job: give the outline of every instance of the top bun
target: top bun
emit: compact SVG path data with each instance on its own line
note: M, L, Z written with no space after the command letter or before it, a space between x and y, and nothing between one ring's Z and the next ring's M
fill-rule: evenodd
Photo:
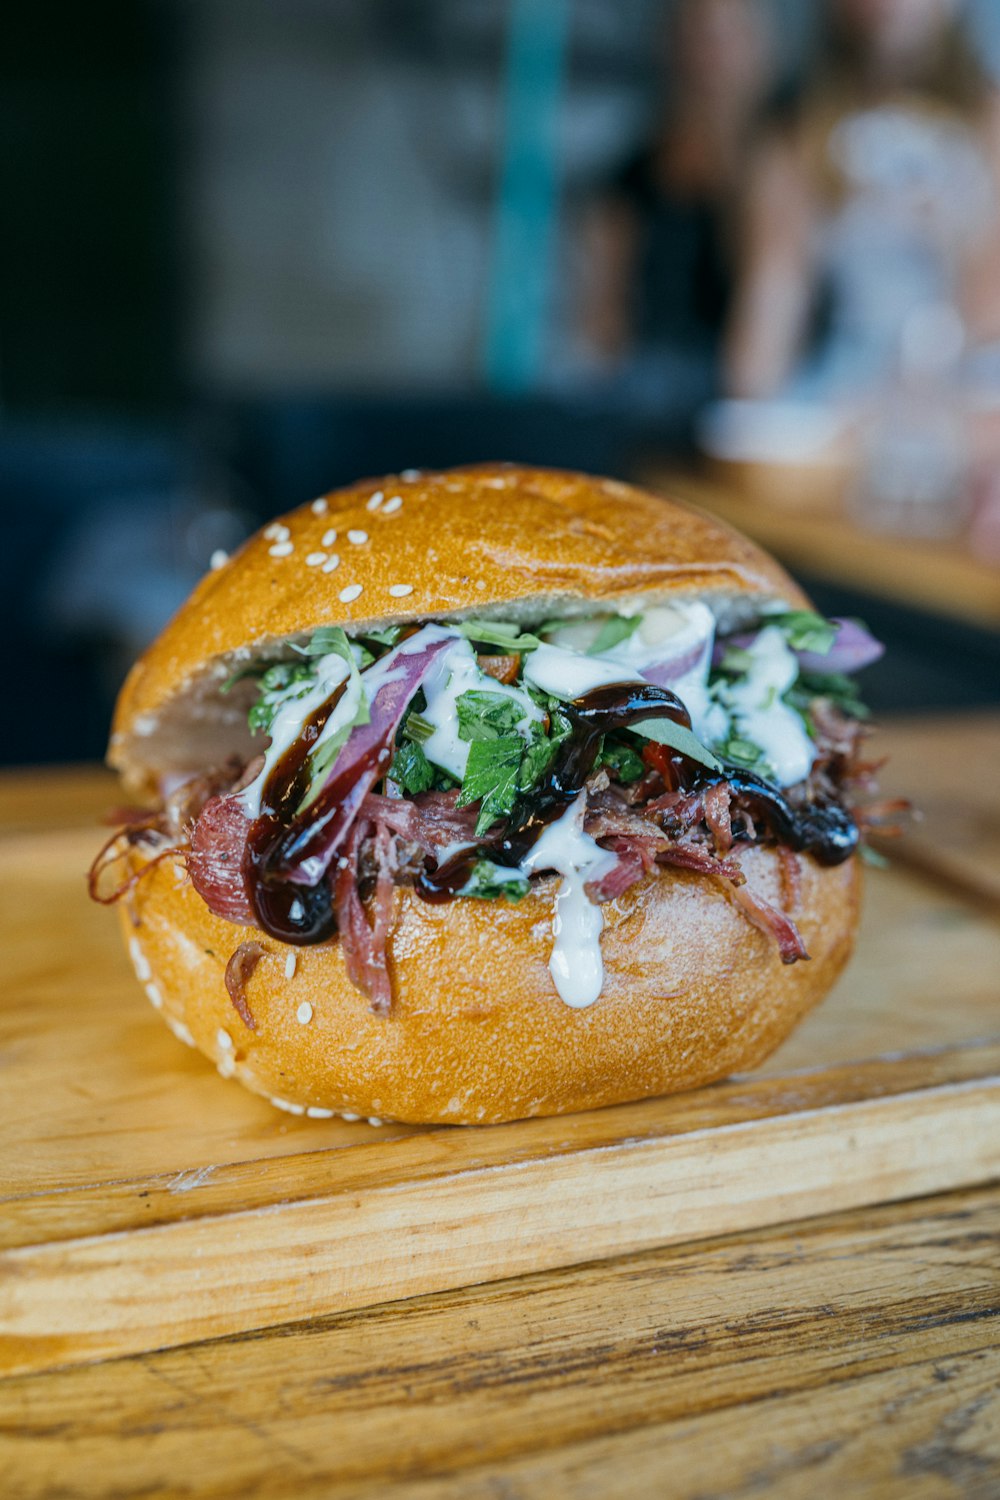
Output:
M253 754L240 689L221 697L220 683L253 657L275 652L288 639L304 638L320 625L341 624L351 633L413 619L479 617L525 620L592 612L595 604L627 609L677 596L700 596L723 614L751 613L764 599L802 605L805 597L773 559L735 531L698 511L620 482L560 471L486 464L441 472L408 472L354 484L301 506L252 536L222 567L208 575L129 674L118 701L108 759L134 789L149 789L162 774L200 771L232 754Z

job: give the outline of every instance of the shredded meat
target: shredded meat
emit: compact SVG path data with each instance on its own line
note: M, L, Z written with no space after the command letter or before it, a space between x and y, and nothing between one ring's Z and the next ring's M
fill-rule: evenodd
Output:
M354 986L367 995L376 1014L387 1015L391 1004L391 990L387 962L387 943L392 908L394 883L393 840L391 832L385 825L376 832L374 842L377 873L370 922L361 898L359 886L359 855L362 842L371 835L371 824L359 819L352 829L347 843L338 859L334 881L334 902L348 977Z
M791 916L801 908L802 868L798 855L783 841L768 802L734 777L684 791L675 760L666 748L653 743L645 747L646 773L627 786L612 781L605 767L588 778L585 830L616 858L608 872L587 887L594 901L612 901L661 868L672 867L717 879L748 920L773 939L785 964L809 957ZM364 785L352 783L339 843L319 851L332 902L349 978L369 999L377 1014L387 1014L392 998L387 954L396 885L418 882L456 844L497 848L507 826L499 821L485 839L476 839L477 806L458 808L458 791L431 791L412 797L370 791L378 772L373 761ZM163 859L182 853L194 887L214 912L236 925L256 925L244 868L250 822L237 793L259 774L260 757L243 767L235 763L164 787L161 810L123 809L123 824L96 858L89 881L94 899L109 902L129 893L144 873ZM844 792L873 791L876 765L859 757L865 729L826 700L816 700L811 708L818 756L808 780L787 792L787 802L798 809L842 800ZM778 852L782 911L748 888L735 852L750 843L768 843ZM226 968L226 984L234 1006L249 1030L256 1025L246 1000L245 987L265 949L257 942L239 945ZM872 804L856 816L862 828L880 828L906 810L907 804L898 800ZM108 875L132 845L151 854L142 867L108 889ZM511 681L519 669L517 656L480 657L480 666L499 681ZM413 683L392 687L392 703L383 704L386 733L391 733Z
M187 867L193 885L211 910L228 921L245 926L254 925L254 915L243 871L244 853L251 824L242 803L234 796L213 796L203 807L192 831L187 856Z
M731 899L740 907L751 923L777 943L781 959L784 964L789 964L809 957L800 934L792 920L774 907L747 885L727 884L725 888Z
M248 982L261 959L267 951L263 945L255 941L247 941L240 944L231 956L225 971L225 984L234 1008L246 1027L252 1031L257 1029L257 1024L248 1004L245 991Z

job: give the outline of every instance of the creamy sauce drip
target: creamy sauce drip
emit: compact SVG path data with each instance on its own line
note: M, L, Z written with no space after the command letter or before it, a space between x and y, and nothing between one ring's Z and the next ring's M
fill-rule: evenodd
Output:
M562 816L545 828L518 868L525 877L551 869L562 877L556 897L552 929L553 943L549 967L557 992L566 1004L577 1009L594 1005L602 992L604 975L600 939L605 920L601 906L589 900L585 884L600 878L614 867L618 856L601 848L583 829L587 793L582 792Z

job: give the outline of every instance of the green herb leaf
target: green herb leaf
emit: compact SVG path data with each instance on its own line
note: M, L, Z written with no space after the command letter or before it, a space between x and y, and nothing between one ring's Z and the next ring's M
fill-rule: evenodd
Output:
M363 631L363 638L391 648L397 644L404 630L404 626L393 626L380 629L372 629Z
M595 763L597 767L608 767L622 784L628 784L641 778L647 769L641 758L634 749L623 743L608 737L605 741Z
M318 628L304 646L294 648L302 655L309 657L317 657L333 654L339 655L352 667L356 665L354 651L351 647L356 646L361 656L360 667L364 668L374 660L374 656L361 645L350 641L341 626L328 626Z
M476 826L476 835L482 835L496 819L506 816L512 811L519 793L519 775L525 744L520 735L513 734L490 740L478 740L471 743L466 770L457 804L461 807L482 799L482 804Z
M837 627L813 611L791 611L766 617L766 623L779 625L791 649L826 654L831 648L837 636Z
M628 639L635 631L641 622L641 615L629 617L617 615L610 615L604 620L596 637L588 649L587 655L597 655L610 650L624 640Z
M764 753L755 743L737 735L732 735L727 740L717 743L716 748L724 760L749 770L758 770L767 762Z
M495 899L502 896L513 901L520 901L530 891L530 881L516 870L496 864L490 860L480 859L474 865L468 880L459 893L464 896L470 896L481 899Z
M397 747L388 775L405 791L414 795L431 789L434 783L435 775L434 769L418 743L404 739Z
M459 737L466 741L493 740L512 732L524 717L524 708L514 697L491 691L471 689L460 695L456 700L459 725L458 729Z
M525 746L518 778L518 792L522 795L531 791L544 777L553 759L558 742L547 737L539 730Z
M700 741L691 731L669 719L646 719L629 727L632 732L642 737L667 746L713 770L721 769L720 762Z
M273 665L265 670L259 681L260 698L248 711L248 724L253 732L269 732L274 718L280 707L290 700L303 696L311 689L315 681L315 671L304 663L294 662L282 662Z
M722 673L738 676L746 676L750 671L753 664L752 654L744 648L729 646L724 652L720 666Z
M426 742L435 733L435 726L418 712L412 710L408 715L402 727L402 733L404 737L416 743Z
M538 636L528 633L522 633L519 626L511 622L480 620L473 619L455 622L455 628L468 639L477 642L498 646L507 654L518 653L533 650L541 644Z

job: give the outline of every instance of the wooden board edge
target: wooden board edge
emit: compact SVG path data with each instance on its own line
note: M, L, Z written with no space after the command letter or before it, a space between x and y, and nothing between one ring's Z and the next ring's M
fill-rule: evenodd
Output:
M578 1114L472 1129L452 1127L352 1145L228 1163L187 1163L168 1173L0 1197L0 1251L118 1232L125 1233L192 1218L227 1214L237 1209L263 1209L335 1194L357 1195L462 1171L516 1167L530 1161L552 1160L629 1141L648 1141L928 1089L947 1084L981 1080L1000 1074L1000 1037L985 1037L959 1046L901 1053L780 1074L740 1075L699 1090Z
M562 1266L991 1181L1000 1176L1000 1078L993 1077L649 1140L631 1140L565 1156L458 1172L354 1195L338 1195L8 1252L0 1260L0 1374L21 1373L152 1350Z

